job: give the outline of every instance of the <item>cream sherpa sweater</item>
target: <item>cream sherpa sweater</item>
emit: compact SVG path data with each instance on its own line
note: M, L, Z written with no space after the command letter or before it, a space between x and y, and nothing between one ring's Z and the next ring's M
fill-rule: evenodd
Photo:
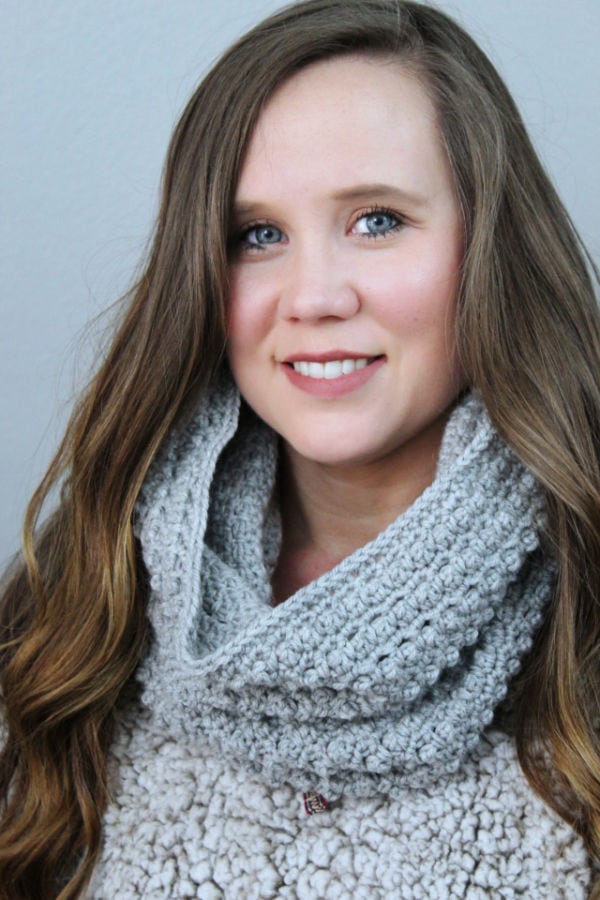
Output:
M439 788L407 790L397 801L382 797L341 801L324 812L307 817L299 793L289 786L274 786L206 750L191 738L175 741L150 722L148 712L131 706L121 726L114 752L118 772L113 800L105 818L105 849L88 895L96 900L175 900L183 897L204 900L401 900L514 900L584 900L588 895L589 867L582 841L531 792L518 765L511 740L491 732L459 773Z

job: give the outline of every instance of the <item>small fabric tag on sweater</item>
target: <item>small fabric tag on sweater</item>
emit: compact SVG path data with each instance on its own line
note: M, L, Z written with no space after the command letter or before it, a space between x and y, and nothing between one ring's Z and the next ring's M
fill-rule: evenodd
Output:
M304 808L307 815L312 815L327 810L330 806L329 802L319 793L312 789L306 792L303 792L302 797L303 795Z

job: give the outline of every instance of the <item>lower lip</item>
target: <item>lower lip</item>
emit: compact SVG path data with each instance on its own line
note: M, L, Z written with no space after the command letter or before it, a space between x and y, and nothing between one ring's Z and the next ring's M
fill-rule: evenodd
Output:
M318 378L313 378L303 375L288 364L281 364L286 376L293 385L308 394L324 399L334 399L352 393L367 383L386 361L386 357L380 357L369 363L365 367L332 379Z

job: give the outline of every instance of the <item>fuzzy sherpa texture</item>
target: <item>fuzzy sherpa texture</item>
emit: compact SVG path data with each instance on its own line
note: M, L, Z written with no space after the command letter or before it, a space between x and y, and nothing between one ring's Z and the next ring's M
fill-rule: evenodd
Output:
M531 792L517 764L512 740L492 731L457 773L440 784L402 792L396 800L381 796L357 800L344 797L327 811L307 817L298 792L288 785L273 785L209 751L194 737L173 738L144 711L130 706L114 746L114 799L105 816L105 848L87 897L91 900L179 900L185 898L204 900L517 900L583 900L588 896L589 866L581 840Z
M424 900L510 898L584 900L591 876L583 842L531 792L518 766L512 739L488 727L542 615L554 573L539 549L541 502L535 482L495 434L479 400L470 396L454 412L445 431L435 482L409 510L372 542L280 606L272 608L269 582L281 537L274 495L277 451L273 435L250 415L239 422L239 399L233 387L225 382L204 404L187 428L167 442L145 486L137 525L151 582L152 643L138 674L139 695L122 709L112 754L112 799L105 816L103 853L88 895L96 900L147 898L347 900L351 898ZM315 786L333 802L328 810L307 817L299 791Z

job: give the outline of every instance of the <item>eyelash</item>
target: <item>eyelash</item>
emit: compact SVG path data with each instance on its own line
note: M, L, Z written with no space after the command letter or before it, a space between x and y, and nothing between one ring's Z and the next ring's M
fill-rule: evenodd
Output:
M384 239L390 234L396 232L405 226L406 222L402 215L389 207L374 206L360 212L352 222L353 229L361 219L376 215L386 216L397 221L383 233L361 232L361 236L371 239ZM267 220L247 223L233 238L232 244L248 252L264 252L270 245L247 242L247 235L255 229L272 227L279 231L280 229Z
M361 219L376 215L386 216L392 219L396 220L396 224L387 229L385 233L381 234L373 233L362 233L363 236L374 239L382 238L401 229L406 223L405 219L396 211L387 207L375 206L361 212L355 219L352 227L354 228Z
M246 251L251 252L261 251L267 250L268 244L263 245L251 243L247 241L247 235L254 230L262 228L273 228L283 233L279 228L272 223L266 220L248 223L239 231L235 234L232 242L234 246L241 248Z

